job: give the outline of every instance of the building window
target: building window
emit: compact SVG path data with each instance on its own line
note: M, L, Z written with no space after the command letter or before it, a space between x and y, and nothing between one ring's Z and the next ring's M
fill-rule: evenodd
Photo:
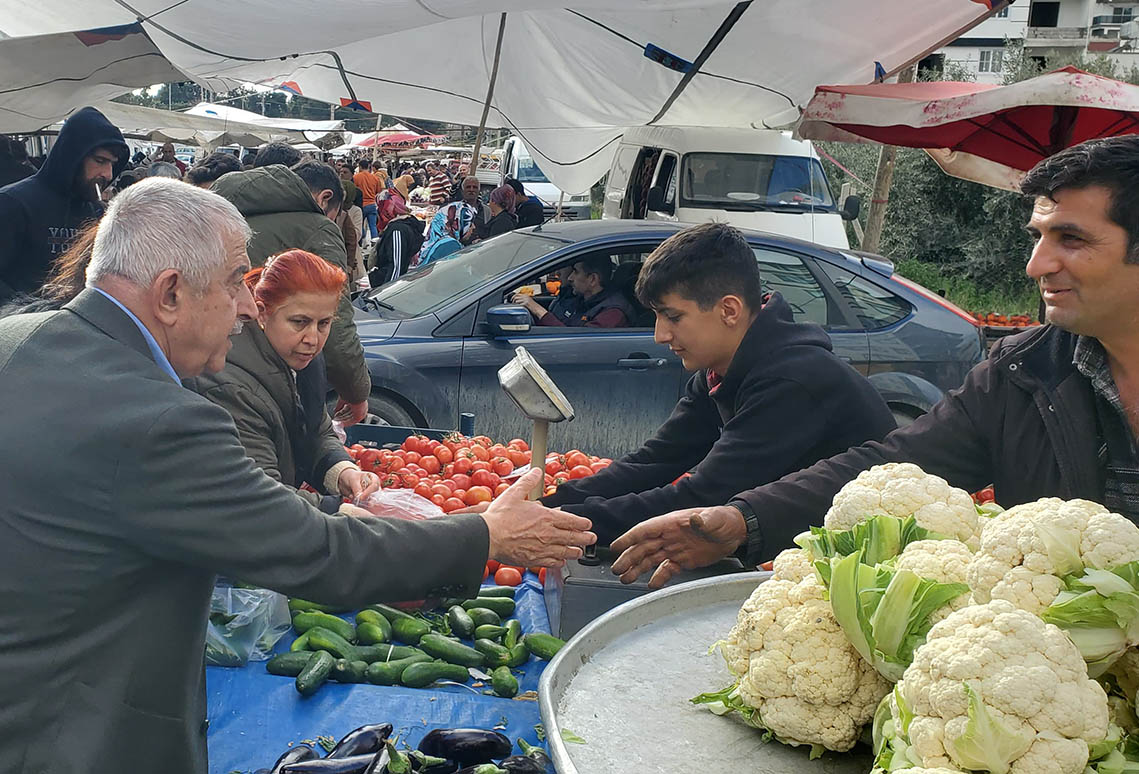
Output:
M1127 8L1114 8L1111 21L1113 23L1124 23L1132 21L1134 8L1129 7Z
M1009 8L1010 7L1006 6L999 11L996 15L997 18L1008 18L1009 14Z
M1002 73L1003 50L997 50L984 50L980 51L980 55L978 71L984 73Z

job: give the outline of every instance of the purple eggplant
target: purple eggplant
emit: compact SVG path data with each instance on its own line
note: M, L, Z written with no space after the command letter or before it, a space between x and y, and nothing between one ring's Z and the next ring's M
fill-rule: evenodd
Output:
M277 760L271 769L270 774L280 774L284 766L293 763L311 760L319 758L313 748L307 745L299 745L286 750Z
M546 774L546 767L531 757L520 755L516 755L504 759L499 762L498 767L512 774Z
M418 749L425 754L453 761L461 767L468 767L509 756L514 746L509 738L498 732L480 729L436 729L429 732L418 745Z
M377 756L377 754L372 753L337 759L324 758L293 763L285 766L281 769L281 774L363 774L368 767Z
M383 749L385 740L392 734L393 726L389 723L362 726L345 735L327 755L327 759L340 759L369 753L373 754Z
M455 762L445 759L427 755L418 750L409 753L413 770L417 774L453 774L458 770L459 766Z

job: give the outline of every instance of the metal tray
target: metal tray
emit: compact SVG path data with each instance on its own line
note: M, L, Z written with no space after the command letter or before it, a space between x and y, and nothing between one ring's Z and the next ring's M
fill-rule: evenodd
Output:
M553 762L559 774L643 774L647 772L716 771L776 774L807 772L813 774L863 774L872 768L872 755L865 747L844 754L828 753L813 762L808 759L809 748L762 742L759 732L734 719L718 716L687 701L695 695L727 686L733 681L720 654L707 652L711 644L725 636L734 623L741 605L770 572L751 572L698 580L657 591L618 606L584 628L562 648L544 672L539 685L540 710ZM562 735L566 730L585 740L585 744L566 743Z

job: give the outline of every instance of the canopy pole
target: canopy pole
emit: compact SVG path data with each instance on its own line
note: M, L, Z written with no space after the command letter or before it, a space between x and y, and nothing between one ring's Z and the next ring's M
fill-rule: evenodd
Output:
M861 250L872 253L878 253L896 160L897 147L892 145L884 145L881 149L864 233L860 246ZM909 83L913 81L916 64L900 72L897 78L897 83Z
M378 140L379 132L381 128L382 114L377 113L375 131L373 139L372 156L373 168L377 157L378 151Z
M491 74L480 123L477 130L470 166L468 174L474 175L478 168L480 154L487 120L493 97L499 66L501 49L507 14L501 12Z

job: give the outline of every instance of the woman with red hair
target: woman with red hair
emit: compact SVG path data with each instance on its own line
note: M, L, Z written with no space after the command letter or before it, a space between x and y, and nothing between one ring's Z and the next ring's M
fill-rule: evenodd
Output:
M241 333L231 337L232 345L222 372L197 378L193 386L200 394L231 412L245 451L269 476L295 489L302 496L328 514L337 511L342 497L360 498L380 488L377 475L359 470L333 432L325 402L328 391L322 354L346 279L344 271L313 254L295 248L270 258L263 267L250 271L244 278L258 307L258 320L245 324ZM299 489L305 482L318 493Z

